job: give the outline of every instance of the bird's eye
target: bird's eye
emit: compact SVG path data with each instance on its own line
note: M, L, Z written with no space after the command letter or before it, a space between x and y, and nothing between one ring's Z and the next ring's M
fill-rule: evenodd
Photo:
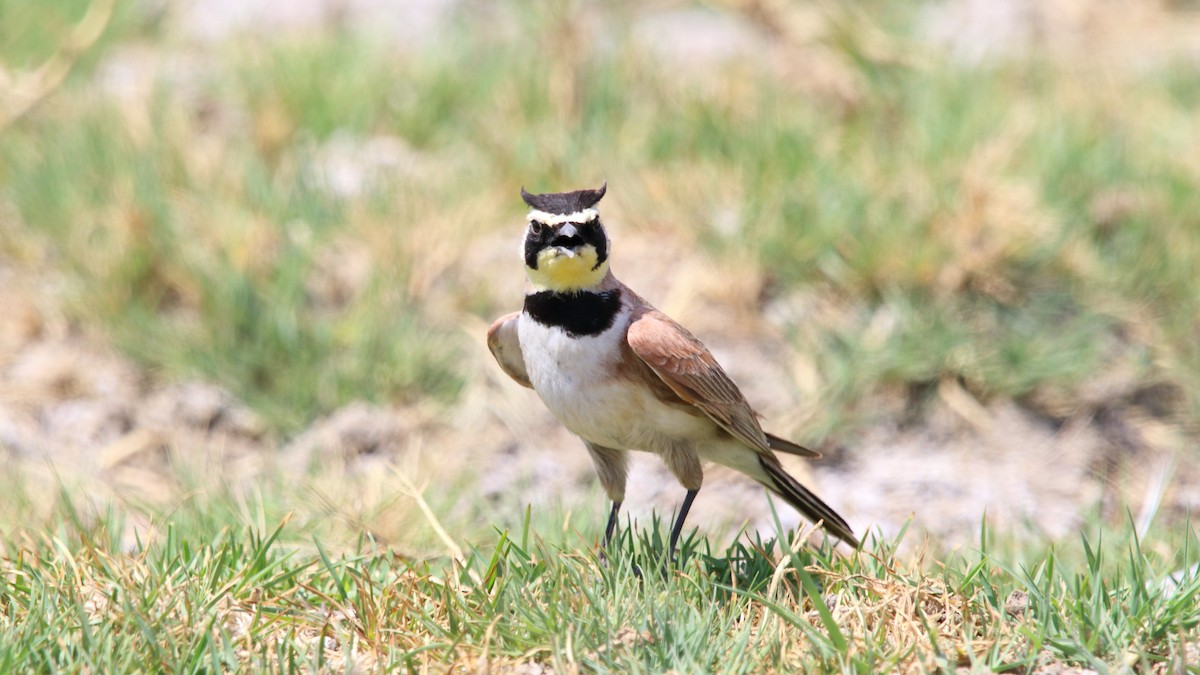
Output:
M541 235L543 230L544 226L541 222L535 221L530 221L530 233L535 236Z

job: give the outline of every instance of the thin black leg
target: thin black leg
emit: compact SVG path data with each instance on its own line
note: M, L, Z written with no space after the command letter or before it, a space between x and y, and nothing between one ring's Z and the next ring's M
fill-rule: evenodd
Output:
M673 561L675 558L676 545L682 529L682 527L694 499L698 493L698 489L688 491L679 511L672 529L669 546L669 559Z
M609 546L618 522L618 516L622 503L619 501L614 501L612 507L605 532L603 549L607 550Z

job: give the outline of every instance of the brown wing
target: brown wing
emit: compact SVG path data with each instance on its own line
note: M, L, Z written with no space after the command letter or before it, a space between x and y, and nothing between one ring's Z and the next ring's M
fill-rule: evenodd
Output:
M632 351L650 367L658 377L686 402L697 407L733 436L762 453L770 454L768 440L761 427L753 410L740 391L701 342L683 327L658 310L648 310L632 321L627 334L627 340Z
M769 433L766 434L770 448L774 451L809 458L820 458L821 454L808 448Z
M520 312L512 312L501 317L494 322L488 330L487 339L488 346L494 357L506 374L523 386L533 388L527 371L518 337L517 324Z

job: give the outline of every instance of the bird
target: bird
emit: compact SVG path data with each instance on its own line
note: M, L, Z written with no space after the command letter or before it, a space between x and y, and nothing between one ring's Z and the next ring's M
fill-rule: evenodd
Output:
M859 543L845 519L785 470L775 452L811 458L820 454L763 430L756 411L703 343L683 326L652 305L615 277L609 263L611 243L596 206L608 190L606 181L599 188L533 195L521 187L521 196L528 208L522 250L527 280L523 308L494 320L487 333L487 345L502 370L520 385L533 389L556 419L581 440L590 455L601 484L612 504L602 546L609 548L626 494L629 450L645 451L658 455L686 491L670 533L668 556L672 561L684 522L704 479L703 461L717 463L749 476L842 541L858 549Z

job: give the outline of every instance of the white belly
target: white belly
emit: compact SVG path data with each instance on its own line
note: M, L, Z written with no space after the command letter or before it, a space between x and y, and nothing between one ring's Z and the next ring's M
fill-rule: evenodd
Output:
M708 419L665 404L655 398L649 388L638 386L626 379L614 377L616 365L621 356L621 343L630 318L626 308L616 318L612 327L600 335L588 337L569 337L561 330L544 326L524 315L518 321L518 334L531 383L550 411L567 428L584 439L610 448L658 451L670 439L688 439L699 441L712 437L717 427Z

